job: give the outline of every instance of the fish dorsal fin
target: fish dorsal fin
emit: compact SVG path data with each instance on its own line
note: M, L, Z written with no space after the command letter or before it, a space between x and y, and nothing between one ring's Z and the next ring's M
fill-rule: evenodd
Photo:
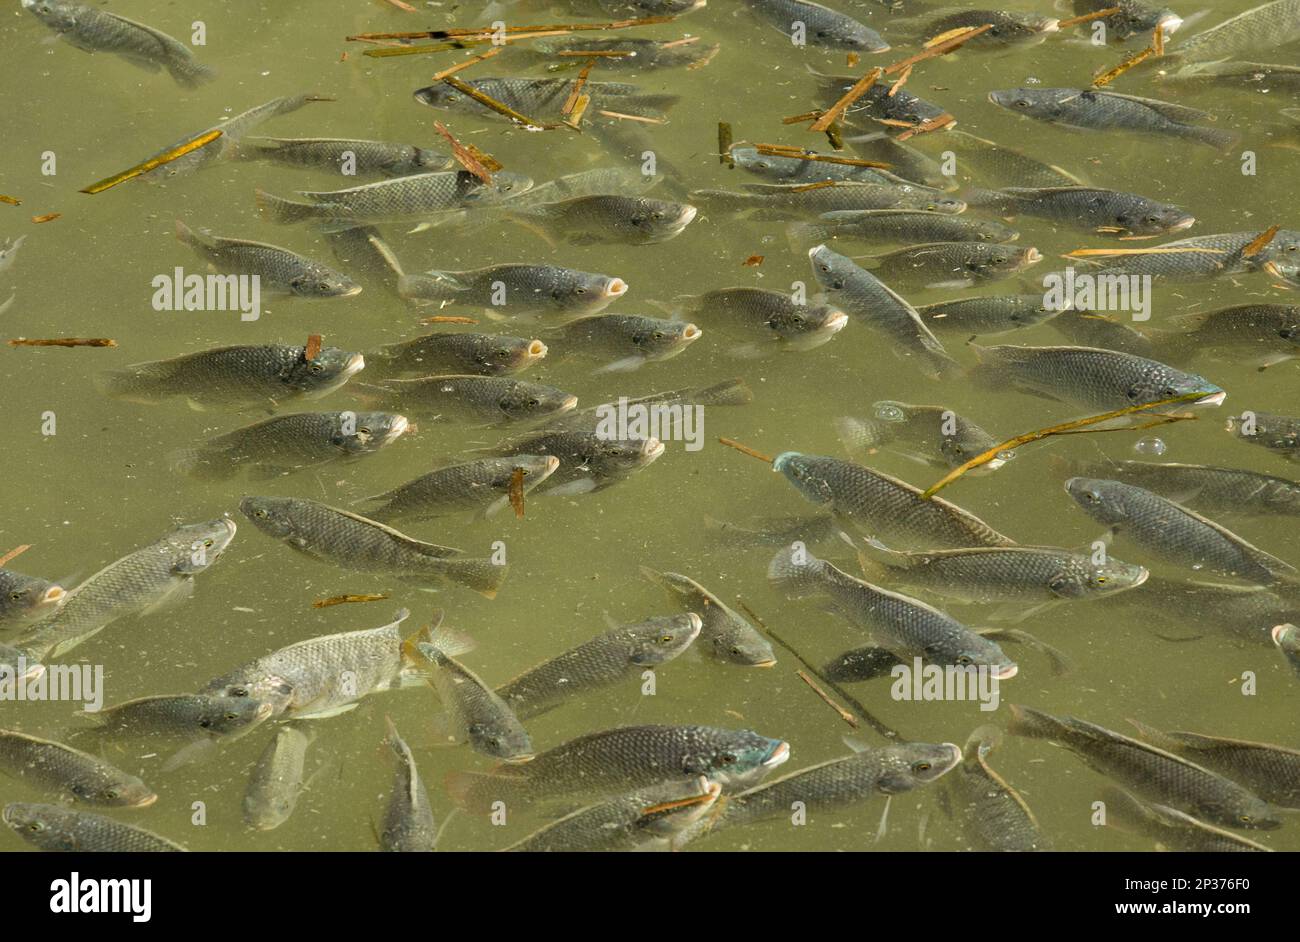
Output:
M404 543L424 555L440 558L463 554L462 550L419 540L402 533L392 527L350 511L330 506L331 511L359 523L378 529L394 539Z
M1194 121L1203 120L1210 117L1209 113L1198 109L1165 101L1124 94L1107 90L1096 90L1095 94L1124 100L1143 105L1171 120L1180 121Z

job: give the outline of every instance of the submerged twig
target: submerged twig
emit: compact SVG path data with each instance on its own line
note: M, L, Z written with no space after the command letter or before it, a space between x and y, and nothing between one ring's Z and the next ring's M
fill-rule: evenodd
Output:
M880 67L875 67L869 71L861 78L838 100L815 120L808 130L816 132L825 131L859 98L869 90L884 73Z
M718 441L722 444L735 449L750 456L771 464L774 459L765 455L760 452L731 439L719 437Z
M117 341L107 338L63 338L41 339L17 338L8 340L8 345L15 347L23 346L38 347L117 347Z
M31 548L31 544L24 544L16 547L0 557L0 566L6 565L12 560L26 551Z
M312 601L312 608L321 608L330 607L341 604L374 602L388 599L389 596L382 594L348 594Z
M811 677L806 671L800 670L795 673L825 702L847 723L854 729L859 728L859 723L854 715L834 701Z
M1115 6L1066 19L1060 20L1057 25L1059 30L1063 30L1069 27L1112 15L1116 13L1122 12L1121 7Z
M79 192L88 194L97 194L175 160L220 138L224 132L218 128L203 133L171 149L129 169L92 184Z

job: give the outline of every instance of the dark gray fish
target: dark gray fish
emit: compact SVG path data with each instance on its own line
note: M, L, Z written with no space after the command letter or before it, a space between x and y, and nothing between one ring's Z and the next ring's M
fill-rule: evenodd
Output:
M2 817L5 824L19 836L42 851L55 852L98 853L184 852L187 848L142 828L100 815L81 811L59 805L12 802L4 807Z
M1201 852L1266 852L1271 850L1264 845L1203 821L1184 812L1163 804L1142 801L1126 790L1111 785L1101 790L1101 798L1105 805L1108 826L1139 833L1157 841L1159 847L1178 851Z
M504 850L518 852L602 852L656 849L673 846L678 836L713 812L723 787L701 776L690 782L669 782L603 800L566 815Z
M418 772L413 755L390 718L386 718L387 735L384 741L392 751L396 759L396 769L384 815L383 827L379 836L381 849L390 852L431 852L435 849L437 829L427 791Z
M675 572L661 572L642 566L641 571L643 576L666 590L671 598L701 620L700 646L708 656L723 663L764 668L775 665L776 657L772 646L754 626L714 594L689 577Z
M983 637L945 613L919 600L875 586L846 574L828 562L815 557L806 548L790 547L779 552L769 563L767 573L770 584L793 597L815 596L828 600L834 611L855 627L869 634L878 645L905 662L913 658L923 658L927 663L942 666L987 668L997 680L1008 680L1016 675L1018 667L995 642Z
M957 141L954 147L960 164L970 164L977 173L998 186L1033 187L1063 187L1084 185L1079 178L1056 166L1047 164L1004 145L958 130L953 130L944 138Z
M992 727L981 727L973 732L966 744L963 759L945 781L948 810L957 820L970 849L980 851L1017 852L1047 851L1052 849L1050 840L1043 832L1036 817L1020 794L988 765L987 755L1001 743L1001 731Z
M472 642L439 624L442 616L439 612L435 617L433 627L427 631L428 640L419 642L414 646L425 661L421 668L428 673L443 708L441 736L447 743L467 743L477 752L511 763L524 763L532 760L534 752L528 733L505 700L455 658L473 648Z
M272 704L274 716L289 719L320 719L351 711L364 696L402 686L424 685L425 681L416 671L417 663L408 650L423 634L404 640L400 626L410 613L402 608L391 623L376 628L315 637L300 641L247 663L207 683L199 693L204 694L255 699Z
M601 57L601 72L636 72L685 67L689 69L696 69L707 65L720 48L716 43L711 45L700 41L698 36L687 39L665 40L638 38L629 36L594 39L579 35L537 40L526 45L535 59L549 62L549 70L556 71L566 67L563 60L556 58L559 53L600 52L625 52L631 55ZM583 63L582 57L574 57L570 64Z
M1147 489L1176 502L1188 505L1204 512L1261 515L1300 515L1300 483L1248 470L1216 466L1106 459L1102 460L1066 462L1066 466L1073 475L1112 479Z
M1195 393L1204 393L1201 397L1183 405L1220 405L1227 395L1222 389L1198 375L1181 371L1156 361L1116 351L1089 347L1061 346L982 346L970 344L981 359L977 371L982 379L1001 388L1008 386L1078 406L1104 411L1153 403Z
M206 259L218 270L239 275L256 277L261 290L270 295L284 295L308 298L329 298L352 297L363 289L346 275L292 251L268 244L196 233L178 219L175 233L179 241L193 248L200 257Z
M383 412L348 412L298 413L276 416L213 438L195 448L174 453L171 457L173 470L196 477L218 480L234 477L242 470L249 470L259 477L271 477L344 459L358 458L375 453L394 442L410 428L405 415Z
M882 53L890 49L890 45L879 33L850 16L809 0L743 0L746 7L756 15L799 44L821 48L854 50L870 53Z
M886 337L899 355L912 358L924 374L936 377L956 373L960 369L914 308L880 278L856 264L853 260L822 245L817 245L808 251L812 271L827 300L877 334ZM985 243L967 243L981 247Z
M825 180L887 183L905 186L909 181L879 168L875 168L762 153L754 146L737 145L730 148L726 155L735 166L768 180L786 184L807 184ZM814 151L807 151L809 155L834 157L839 155L819 155Z
M278 223L314 222L327 231L350 229L362 224L393 222L423 222L461 209L497 205L530 189L533 181L524 175L503 171L494 175L490 184L465 171L446 171L405 176L335 191L298 191L308 201L302 202L288 200L260 190L256 191L258 212Z
M562 241L577 245L614 244L638 245L664 242L680 234L696 217L698 209L693 205L638 196L600 194L573 198L551 203L537 203L513 208L507 205L501 209L504 215L552 241Z
M219 559L235 535L236 527L232 520L224 517L202 523L177 527L155 542L134 551L90 576L69 593L63 606L55 613L32 626L21 638L19 645L32 663L63 655L123 617L155 611L192 593L194 577L205 571Z
M183 398L194 408L241 409L282 403L299 397L320 398L339 388L366 365L362 354L325 346L313 359L307 359L305 347L278 344L220 347L168 359L136 364L122 370L104 374L100 387L109 396L149 404L175 397Z
M776 457L772 468L785 476L804 498L852 524L865 534L888 544L912 548L953 548L1013 545L1014 541L993 529L977 517L938 497L922 499L920 489L900 480L854 463L831 457L787 452Z
M1300 417L1250 411L1242 414L1249 418L1234 416L1228 419L1227 428L1238 440L1265 448L1281 457L1300 462Z
M1256 354L1266 366L1300 355L1300 305L1246 303L1206 312L1174 316L1168 320L1177 328L1157 335L1157 340L1162 351L1171 356L1191 357L1201 354L1224 359Z
M1179 61L1200 62L1215 62L1238 57L1239 53L1277 47L1300 39L1300 0L1272 0L1238 14L1177 44L1172 51Z
M930 157L910 145L898 142L883 132L874 132L844 138L845 142L859 157L889 164L892 173L914 183L941 189L952 188L952 180L943 173L941 165Z
M96 723L95 732L111 738L154 737L173 737L191 739L198 737L236 737L249 731L271 716L273 705L250 697L217 696L206 694L183 694L151 696L132 700L85 715Z
M1152 576L1140 592L1120 593L1117 604L1140 607L1145 617L1157 619L1184 633L1189 624L1216 630L1255 644L1270 644L1270 633L1274 626L1289 620L1300 620L1300 600L1289 598L1268 587L1202 582L1183 582Z
M194 139L213 131L221 131L220 137L192 151L143 173L141 179L155 184L179 176L188 175L234 157L237 153L239 143L249 131L272 118L297 111L310 102L331 100L308 93L276 98L248 110L211 127L192 133L173 142L150 157L150 159L161 157Z
M684 652L701 633L703 621L694 612L675 616L658 616L639 622L617 626L529 670L498 688L496 692L521 719L541 714L576 696L621 682L649 668L668 662Z
M955 468L997 446L1001 442L975 423L942 406L915 405L891 400L882 400L872 404L872 418L840 417L835 423L840 440L850 454L871 453L882 448L888 448L927 465L942 468ZM994 471L1016 455L1009 449L987 463L981 470Z
M1294 624L1282 624L1274 627L1271 632L1272 640L1284 656L1298 677L1300 677L1300 629Z
M1161 749L1071 716L1057 717L1013 703L1008 731L1015 735L1048 740L1071 750L1096 771L1114 779L1140 796L1228 827L1268 829L1282 825L1275 810L1259 797L1237 783L1201 766Z
M1071 344L1081 347L1097 348L1156 360L1157 346L1151 337L1112 315L1074 307L1072 299L1062 298L1072 306L1051 320L1050 326L1059 333Z
M386 523L399 518L422 520L466 512L491 516L508 505L510 490L517 471L523 470L523 494L528 494L558 469L560 462L555 456L519 454L508 458L491 457L441 467L389 491L366 499L384 502L370 513L372 518Z
M676 356L702 336L702 331L693 323L645 316L607 313L581 318L556 329L554 342L559 356L568 355L599 359L606 362L595 372L627 372L638 369L646 363L666 360Z
M10 730L0 730L0 771L37 787L92 805L137 808L150 806L158 796L139 779L94 756L58 742L41 739Z
M1208 113L1169 102L1120 94L1109 90L1070 88L1021 87L990 92L988 100L1013 112L1045 122L1075 128L1099 130L1125 130L1145 134L1165 136L1206 144L1221 150L1230 147L1239 137L1233 133L1190 123L1211 118Z
M403 273L400 262L377 228L370 226L357 226L324 233L335 259L351 271L362 273L380 282L387 293L396 294L395 278L400 278Z
M574 408L578 397L556 387L503 376L459 375L436 375L410 379L387 379L375 384L362 384L365 396L372 397L382 404L428 414L432 420L465 424L483 427L534 423L553 418Z
M253 768L242 802L244 822L251 827L261 831L273 830L286 822L294 811L307 783L305 767L307 752L316 734L307 732L295 725L284 725L279 728Z
M216 78L216 70L197 61L189 47L163 32L119 15L76 0L22 0L22 6L69 44L87 52L104 52L117 55L129 62L148 71L157 72L165 68L174 80L183 87L195 88Z
M1046 39L1049 34L1058 31L1059 18L1030 13L1023 13L989 9L979 9L948 13L926 23L919 33L924 39L944 34L957 29L988 25L993 28L970 41L977 48L982 46L1038 43Z
M724 330L755 339L730 351L736 356L745 357L761 356L770 351L804 351L818 347L827 342L846 325L848 318L844 312L830 306L800 304L788 293L748 287L732 287L714 290L698 296L682 296L677 299L687 316L710 323L716 323Z
M409 300L436 302L446 305L482 308L500 317L541 317L560 321L595 314L625 294L629 285L621 278L547 265L504 264L467 271L434 271L400 276L398 283L398 295Z
M1125 237L1147 237L1167 234L1188 228L1196 222L1194 217L1175 205L1160 202L1135 194L1094 187L1072 186L1056 186L1044 188L1008 187L998 190L965 195L966 202L973 208L984 208L1008 217L1027 215L1103 234Z
M303 498L245 497L240 504L241 512L260 530L306 556L347 570L381 574L426 587L450 583L465 586L490 598L494 598L505 578L507 567L486 558L453 558L461 551L414 539L376 521Z
M789 817L794 802L801 802L811 814L836 811L877 797L903 794L938 780L958 765L962 751L954 744L907 743L873 747L845 738L855 754L811 766L721 800L722 813L705 819L690 836L697 838L727 827L749 824L782 816Z
M1004 278L1022 272L1042 259L1041 253L1034 247L1014 247L998 243L976 242L935 242L916 245L880 255L864 257L862 267L871 269L882 279L931 288L968 287L985 282Z
M28 576L0 566L0 629L15 627L23 622L46 617L65 602L68 592L61 586L43 578Z
M368 356L371 372L403 375L472 374L488 376L503 376L519 373L535 365L547 355L548 349L544 341L518 337L472 333L431 333L414 339L384 346Z
M1017 231L996 221L969 216L922 210L889 210L839 211L822 214L813 221L791 224L787 229L789 240L796 247L841 239L888 243L975 242L1010 242L1020 237Z
M1176 503L1143 488L1117 481L1076 477L1066 481L1066 490L1080 507L1093 519L1126 538L1156 558L1194 570L1234 576L1260 584L1268 584L1297 573L1295 567L1259 549L1220 525Z
M1032 326L1052 319L1063 313L1045 302L1043 294L1001 295L973 297L920 306L916 308L925 323L934 331L949 332L967 337L975 335L994 335Z
M1229 87L1242 87L1267 92L1274 88L1293 90L1300 86L1300 65L1248 62L1227 60L1222 62L1201 62L1191 63L1160 77L1164 80L1180 83L1201 83Z
M913 94L904 86L891 94L894 82L876 82L846 110L845 119L851 122L861 118L863 124L875 128L874 120L902 121L908 124L917 125L934 120L946 114L943 108ZM819 87L819 98L829 106L844 96L860 79L861 75L847 76L821 74L809 68Z
M1183 24L1182 18L1167 8L1152 7L1136 0L1072 0L1072 8L1075 15L1080 16L1114 8L1119 8L1115 12L1099 19L1107 27L1107 41L1124 41L1135 35L1148 36L1159 26L1168 37ZM1092 29L1092 22L1080 25L1079 29Z
M474 77L465 83L530 119L545 122L558 122L563 118L562 110L573 89L575 80L566 78ZM590 96L589 110L593 115L604 109L649 118L663 118L667 110L679 100L678 96L651 92L633 84L589 80L582 86L582 93ZM417 90L412 95L422 104L459 113L500 118L496 112L447 84L440 82Z
M1185 731L1162 732L1145 724L1129 720L1137 729L1140 737L1153 745L1232 778L1276 806L1295 809L1300 807L1300 751L1280 745L1204 735Z
M665 446L658 438L634 436L623 438L611 437L594 430L558 428L540 432L501 442L490 451L500 457L543 454L556 456L561 464L540 489L538 493L549 493L559 496L571 496L602 490L620 482L651 464L663 454Z
M880 572L879 582L927 590L951 599L972 603L1013 602L1041 605L1055 601L1096 599L1141 586L1150 575L1146 568L1108 557L1098 564L1088 555L1050 547L1016 546L974 548L903 553L874 542L863 563L869 579Z
M781 220L814 217L830 212L899 209L918 210L957 214L966 210L964 202L941 191L916 185L854 181L834 181L822 184L742 184L740 191L705 189L691 191L688 197L708 210L720 210L740 213L757 220Z
M1260 231L1204 235L1162 244L1153 248L1161 251L1125 257L1095 273L1097 277L1119 274L1149 275L1155 278L1177 281L1190 281L1265 270L1290 284L1300 284L1300 231L1283 229L1278 232L1268 244L1254 254L1247 256L1244 251L1260 237ZM1187 250L1176 252L1162 251L1175 248Z
M550 749L524 765L505 765L489 773L453 772L447 778L447 789L458 806L478 814L497 801L516 806L543 799L622 792L668 781L694 782L701 774L726 787L741 788L758 780L789 758L789 743L749 731L694 725L645 725L617 727L587 734Z
M352 173L361 176L381 175L387 177L397 177L429 172L455 170L457 162L445 153L409 144L379 141L326 138L293 139L260 137L250 137L243 140L236 155L243 159L265 160L284 165L343 173L345 168L350 168Z
M566 4L575 11L587 15L605 15L613 17L634 18L643 18L653 16L680 16L694 11L706 6L707 0L566 0Z

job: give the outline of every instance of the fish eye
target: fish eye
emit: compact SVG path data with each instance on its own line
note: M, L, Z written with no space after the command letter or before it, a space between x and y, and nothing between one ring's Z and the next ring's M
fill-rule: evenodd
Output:
M534 397L528 400L528 405L531 407L536 407L540 405L540 400Z
M966 655L962 655L957 657L956 661L959 666L969 666L972 662L972 658Z
M664 337L664 333L661 331L654 331L651 337L655 340L662 340Z
M9 597L11 601L17 602L22 600L23 596L23 592L12 592Z
M1248 814L1243 814L1239 816L1239 820L1243 823L1251 823L1254 817Z
M254 512L254 516L261 518L265 518L268 516L268 512L264 509L259 509Z
M575 289L575 293L581 295L586 293L587 289L583 286L579 286Z
M1094 490L1090 490L1083 493L1085 498L1089 503L1095 504L1100 503L1102 499L1100 493Z
M1030 101L1024 98L1020 98L1014 102L1015 106L1021 108L1026 108L1030 107Z
M667 644L672 643L675 639L673 635L669 634L664 634L659 639L659 643L663 644Z
M318 374L323 371L323 367L319 364L313 364L310 368L310 372L314 374Z
M239 714L232 711L227 711L229 712L224 713L224 718L229 721L235 720L239 718Z
M372 430L368 427L363 426L358 429L359 434L368 435L372 434Z
M214 542L211 538L203 540L203 544L205 548L211 547Z
M1176 397L1178 393L1176 389L1172 387L1165 387L1162 391L1162 395L1168 398Z
M737 761L737 757L733 754L729 753L724 753L720 755L718 760L720 765L728 765L733 764Z
M1097 585L1103 585L1107 583L1109 579L1105 576L1097 575L1094 580Z
M103 797L108 800L115 800L119 798L121 794L120 790L113 788L108 788L103 793Z
M212 725L210 719L206 717L199 720L198 725L203 729L208 729Z
M831 270L830 266L824 263L820 263L819 267L822 272L829 273Z
M914 764L913 769L917 772L928 772L932 767L931 763L925 761L921 761Z
M248 689L243 687L234 687L229 690L229 695L235 697L247 697L249 693Z

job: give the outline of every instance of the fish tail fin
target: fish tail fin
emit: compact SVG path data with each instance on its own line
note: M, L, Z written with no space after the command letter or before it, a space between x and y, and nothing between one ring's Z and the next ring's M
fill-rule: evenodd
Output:
M442 273L419 273L415 274L400 274L397 281L397 291L400 297L409 300L423 300L438 301L452 298L458 293L464 290L464 286L453 278Z
M804 250L813 245L824 243L833 238L834 228L828 224L809 222L797 222L789 224L786 228L787 241L792 251L798 252Z
M214 67L201 63L194 59L189 57L170 62L167 67L172 78L183 87L190 89L195 89L217 78L218 72Z
M741 378L733 378L702 389L695 393L694 397L699 404L710 406L736 406L748 404L753 401L753 391Z
M1177 752L1179 744L1176 739L1153 727L1132 718L1127 718L1128 723L1137 731L1139 738L1153 746L1171 752Z
M1221 151L1226 151L1233 147L1242 137L1238 133L1215 128L1201 127L1192 127L1190 135L1193 139L1211 146Z
M446 578L460 585L470 588L488 598L494 598L506 579L508 566L504 564L497 564L486 558L478 559L445 559L437 560L438 568Z
M298 202L273 195L259 188L255 192L256 207L260 214L274 222L284 224L294 223L313 218L317 215L317 208L314 204Z
M512 787L511 776L488 772L478 772L462 770L449 773L444 780L445 789L455 805L465 811L473 813L485 813L491 810L493 804L497 801L505 801L518 792Z
M787 546L777 553L768 565L767 576L772 585L792 595L805 595L816 591L820 583L820 575L825 564L802 546Z
M225 464L212 460L213 455L198 448L185 448L170 452L166 457L167 463L172 472L186 476L211 480L225 480L234 476L236 466L233 462Z
M177 218L174 230L177 240L183 244L191 246L206 246L207 243L201 235L197 233L181 220Z
M1027 738L1054 739L1059 736L1062 729L1061 721L1047 713L1012 703L1009 708L1011 718L1006 728L1010 734Z

